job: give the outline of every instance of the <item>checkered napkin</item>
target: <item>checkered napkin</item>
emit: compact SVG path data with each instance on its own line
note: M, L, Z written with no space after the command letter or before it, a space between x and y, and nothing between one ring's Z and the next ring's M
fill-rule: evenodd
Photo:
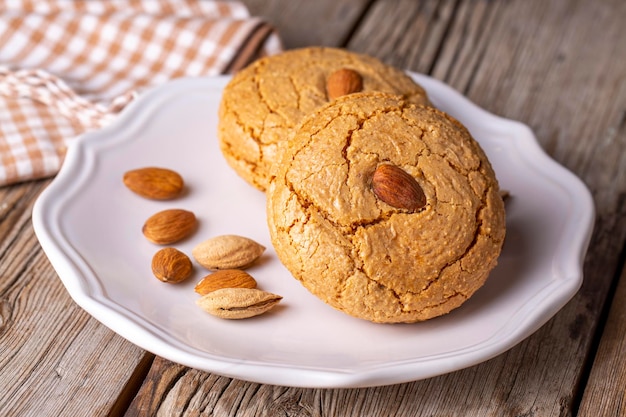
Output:
M61 166L67 145L83 132L99 128L111 122L119 111L144 89L181 76L208 76L232 72L261 56L280 52L281 44L274 30L259 18L250 17L245 6L237 2L201 0L0 0L0 186L54 175Z

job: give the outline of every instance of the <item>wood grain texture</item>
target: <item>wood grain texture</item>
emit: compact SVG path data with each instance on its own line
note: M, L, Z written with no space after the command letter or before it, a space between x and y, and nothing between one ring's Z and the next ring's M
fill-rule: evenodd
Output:
M453 86L479 105L499 115L529 124L547 153L578 175L592 190L598 216L584 268L585 282L572 301L532 336L510 350L482 364L423 381L365 389L307 389L256 384L194 370L148 354L100 325L72 301L37 243L30 222L32 204L48 180L0 188L0 376L0 415L15 416L334 416L420 416L471 417L620 416L626 412L625 314L626 276L623 271L626 206L626 46L626 2L619 0L421 0L366 0L299 2L288 0L244 0L253 14L264 16L277 27L287 47L318 45L346 46L351 50L371 54L392 65L432 75ZM614 301L605 326L606 301Z
M354 28L359 22L361 16L366 10L371 0L325 0L303 1L265 0L243 0L252 15L260 16L276 27L285 47L289 49L312 45L316 45L340 47L350 35Z
M581 177L594 193L598 217L585 268L585 282L579 293L569 305L534 336L503 357L516 356L521 348L527 350L519 361L489 362L476 368L484 384L500 388L492 393L494 400L482 410L486 415L517 414L544 416L572 412L580 393L575 388L584 371L584 360L593 340L594 332L615 271L620 268L619 255L626 234L623 219L626 184L626 133L623 126L626 109L625 72L626 65L623 40L626 36L624 26L618 22L626 18L624 3L615 1L591 2L496 2L462 1L457 3L453 15L449 11L449 3L443 2L430 8L419 7L438 17L453 16L446 24L445 39L436 38L439 47L435 62L429 63L416 51L414 57L395 58L395 52L381 57L392 63L407 62L410 69L419 70L430 69L431 74L458 89L479 105L497 114L525 122L533 128L540 142L550 155ZM445 24L433 18L409 19L415 24L404 28L406 32L431 33L421 27L428 24L438 27ZM368 33L366 20L354 41L354 45L367 45L371 54L382 49L381 45L359 39ZM463 406L462 394L438 408L445 416ZM392 30L384 34L376 33L375 38L391 43ZM372 13L390 12L382 6L372 9ZM471 398L477 393L473 389L465 393ZM491 367L502 370L499 375L493 374ZM503 390L511 391L511 395L501 396ZM465 377L459 377L453 384L460 383ZM420 39L415 39L415 44L424 45ZM509 380L509 375L516 375L516 380Z
M41 249L32 229L30 218L33 202L48 182L40 181L0 189L0 334L0 376L0 416L84 416L87 409L90 416L107 416L144 353L103 326L77 306L71 299Z
M615 293L607 324L604 329L598 350L595 356L578 415L580 417L617 416L626 416L626 302L626 270L623 270Z
M183 368L159 358L148 386L157 385L170 368L179 369L179 381L157 397L168 399L156 402L149 389L142 388L128 414L183 415L392 416L565 416L574 414L579 398L578 383L584 373L586 357L593 343L594 333L615 272L626 233L618 215L624 211L626 137L621 126L626 106L626 92L624 88L624 54L618 53L626 34L615 13L626 18L621 2L515 1L380 1L374 3L347 44L350 49L370 54L396 66L430 74L448 83L488 110L529 124L548 153L581 177L593 190L598 212L596 229L585 265L585 284L575 298L558 314L531 337L509 351L480 365L429 380L377 388L324 390L266 386L233 380ZM211 396L210 407L200 408L202 396ZM224 387L220 398L215 399L215 386ZM243 393L233 400L235 388ZM138 407L149 400L149 409Z

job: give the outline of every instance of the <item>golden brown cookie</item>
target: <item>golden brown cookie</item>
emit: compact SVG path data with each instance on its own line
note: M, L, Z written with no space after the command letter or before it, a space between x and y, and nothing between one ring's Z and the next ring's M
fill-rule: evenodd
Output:
M351 87L343 91L379 91L403 95L408 101L420 104L430 104L425 91L402 71L387 65L372 57L334 48L310 47L286 52L258 60L235 75L224 89L219 112L218 135L221 149L230 166L244 179L261 190L267 189L269 176L275 167L279 148L290 136L303 117L329 101L329 97L342 91L342 87ZM329 94L327 83L330 77L331 84Z
M383 323L422 321L444 314L459 306L481 287L497 261L505 235L505 213L496 178L486 155L464 126L448 115L431 107L412 105L400 97L376 93L343 96L306 117L296 131L288 149L281 155L280 168L267 190L267 215L272 242L281 261L310 292L335 308L356 317Z

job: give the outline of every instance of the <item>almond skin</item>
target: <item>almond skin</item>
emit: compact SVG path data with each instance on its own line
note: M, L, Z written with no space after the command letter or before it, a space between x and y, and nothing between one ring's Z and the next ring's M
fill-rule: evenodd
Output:
M226 319L242 319L256 316L264 313L276 306L282 299L282 296L256 289L244 288L224 288L212 292L195 301L197 305L207 312L215 316Z
M342 96L362 91L363 87L363 80L361 75L352 69L342 68L330 74L327 79L327 94L329 99L332 100Z
M265 247L251 239L236 235L222 235L207 240L195 246L192 251L192 255L198 263L207 269L211 270L234 269L245 268L256 260L265 251Z
M237 269L228 269L226 270L219 270L204 277L201 281L197 283L194 289L197 294L204 295L222 288L256 288L257 284L256 280L251 275L244 271Z
M152 265L152 271L156 278L163 282L170 283L178 283L188 278L191 274L193 267L190 258L182 252L174 248L168 247L157 251L153 257L151 267Z
M168 245L179 241L191 235L196 230L197 224L197 219L193 212L181 209L168 209L156 213L147 219L142 228L142 232L147 239L155 244Z
M384 164L377 167L372 178L372 189L374 193L379 199L393 207L408 210L412 212L418 211L426 205L426 197L423 190L412 176L402 169L395 165L388 164Z
M127 188L139 195L145 198L159 200L167 200L172 199L180 195L184 187L184 181L180 174L170 169L155 167L147 167L128 171L123 175L123 181Z

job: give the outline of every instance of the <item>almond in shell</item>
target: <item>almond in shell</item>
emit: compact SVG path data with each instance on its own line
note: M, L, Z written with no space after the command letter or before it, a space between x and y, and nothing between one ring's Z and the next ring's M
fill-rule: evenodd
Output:
M273 308L282 300L282 296L257 289L247 288L224 288L208 293L196 301L197 305L207 312L215 316L226 319L242 319L257 316L266 312Z
M196 245L192 251L192 255L199 264L210 270L233 269L245 268L251 264L261 256L266 248L262 245L251 239L237 235L221 235L207 240Z

